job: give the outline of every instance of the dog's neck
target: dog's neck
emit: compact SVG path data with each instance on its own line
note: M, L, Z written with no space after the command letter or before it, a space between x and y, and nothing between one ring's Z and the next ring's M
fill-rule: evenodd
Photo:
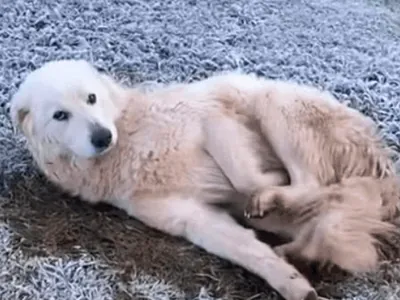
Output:
M108 157L112 155L112 151L103 157L88 159L82 159L68 154L50 155L42 158L39 153L32 151L34 159L47 178L54 183L73 196L81 196L83 199L93 203L101 201L110 197L112 193L111 186L108 182L109 177L113 175L105 170L114 170L112 163L118 164L118 155L114 158Z

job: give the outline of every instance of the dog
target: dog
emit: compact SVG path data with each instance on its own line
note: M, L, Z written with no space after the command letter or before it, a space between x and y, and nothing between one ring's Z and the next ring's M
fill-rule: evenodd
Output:
M393 166L386 148L377 136L373 122L360 113L341 104L328 93L293 83L269 80L237 72L222 73L194 83L174 83L149 91L123 86L110 76L99 72L89 63L83 60L60 60L46 63L26 77L10 101L11 119L27 138L27 145L37 165L50 180L71 194L91 203L106 202L120 208L149 226L175 236L181 236L209 252L231 261L260 276L287 300L317 299L317 294L306 278L267 245L257 240L253 230L242 226L225 210L216 205L224 203L235 203L244 208L253 195L270 187L285 186L305 186L317 189L347 177L368 175L377 178L394 176ZM264 227L254 219L248 219L249 224ZM228 125L219 127L224 119Z

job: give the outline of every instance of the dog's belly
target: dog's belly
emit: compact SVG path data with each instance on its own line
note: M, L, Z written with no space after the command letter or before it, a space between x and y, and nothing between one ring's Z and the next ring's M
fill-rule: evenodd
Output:
M206 154L204 154L197 164L193 166L189 179L194 188L192 190L195 194L194 196L203 202L215 204L220 203L231 202L233 198L237 193L224 173L211 157Z

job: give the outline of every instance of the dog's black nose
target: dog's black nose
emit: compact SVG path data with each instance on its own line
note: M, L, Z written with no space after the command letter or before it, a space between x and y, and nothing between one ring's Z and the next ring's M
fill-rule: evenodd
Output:
M112 135L111 131L103 127L99 127L95 129L94 129L91 136L91 142L94 147L99 150L107 148L110 144L112 140Z

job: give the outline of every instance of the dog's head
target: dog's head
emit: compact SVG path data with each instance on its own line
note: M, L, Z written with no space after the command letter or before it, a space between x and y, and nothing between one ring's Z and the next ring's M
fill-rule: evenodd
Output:
M45 151L51 151L58 155L70 155L85 158L95 157L106 152L114 146L118 138L115 122L122 108L122 99L124 95L124 89L113 81L110 77L98 72L94 67L84 60L60 60L47 63L27 76L11 100L10 105L10 112L12 120L16 127L20 128L29 141L40 147Z

